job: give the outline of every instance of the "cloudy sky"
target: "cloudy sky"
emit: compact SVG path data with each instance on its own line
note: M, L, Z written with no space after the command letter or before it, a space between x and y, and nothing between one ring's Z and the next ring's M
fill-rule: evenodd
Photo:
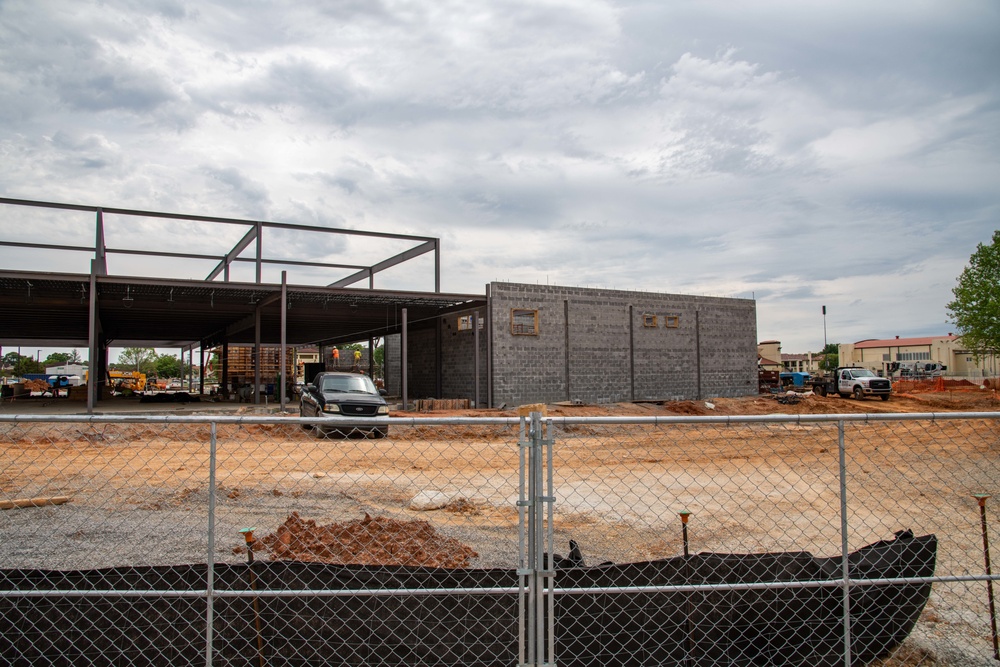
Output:
M944 305L970 255L1000 224L1000 4L993 0L862 2L663 0L608 2L597 0L355 0L302 2L145 0L0 0L0 196L433 236L442 238L442 290L482 294L485 283L495 280L756 298L759 339L780 339L785 352L819 351L824 339L823 304L829 342L952 332ZM243 233L141 221L109 221L109 243L222 254ZM52 218L3 206L0 224L5 239L92 242L91 217ZM348 262L395 253L342 241L290 242L277 236L270 241L276 255ZM377 287L432 289L428 257L377 278ZM4 248L0 264L9 268L77 266ZM174 263L152 273L201 278L212 266ZM288 282L314 284L323 281L291 267ZM111 270L133 271L124 261Z

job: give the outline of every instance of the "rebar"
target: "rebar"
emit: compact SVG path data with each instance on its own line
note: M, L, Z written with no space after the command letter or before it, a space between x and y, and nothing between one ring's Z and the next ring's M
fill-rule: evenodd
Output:
M692 512L685 510L679 512L682 522L682 524L683 556L688 557L689 555L689 545L688 530L687 526L689 517Z
M986 500L992 496L985 494L974 494L973 497L977 499L980 510L986 576L992 577L989 543L988 538L986 508ZM994 659L1000 661L1000 642L998 638L993 585L992 578L988 578L987 583L988 599L990 615L992 638L994 654Z
M260 608L259 607L259 600L257 596L253 596L252 601L252 605L254 612L254 619L258 659L259 667L266 667L263 645L263 643ZM244 535L247 551L247 561L251 591L256 591L256 574L253 568L254 559L253 550L253 544L254 540L253 533L256 528L244 528L239 531Z

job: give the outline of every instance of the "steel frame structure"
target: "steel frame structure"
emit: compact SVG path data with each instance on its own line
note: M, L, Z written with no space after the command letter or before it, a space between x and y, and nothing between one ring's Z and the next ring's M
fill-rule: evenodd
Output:
M0 239L0 247L91 253L89 273L51 273L35 271L0 271L0 317L5 323L0 345L86 345L98 372L89 374L87 410L93 412L107 363L107 349L112 341L118 346L175 347L190 356L200 348L203 368L206 348L233 343L254 344L258 357L261 344L280 345L283 378L286 346L326 345L363 340L405 331L407 326L434 326L441 315L486 302L484 295L441 293L440 240L432 237L253 220L7 198L0 198L0 205L93 213L93 246ZM105 215L241 226L247 229L239 241L223 254L174 252L153 248L125 248L106 243ZM269 256L265 251L264 230L350 236L413 243L409 249L368 265ZM202 281L109 274L107 256L115 254L216 262ZM433 292L376 290L375 274L433 252ZM347 275L322 285L289 285L283 269L280 283L263 282L263 267L271 265L351 271ZM254 263L254 282L230 281L230 267L237 262ZM404 406L407 400L404 363ZM356 285L367 278L367 288ZM252 247L252 257L243 256Z

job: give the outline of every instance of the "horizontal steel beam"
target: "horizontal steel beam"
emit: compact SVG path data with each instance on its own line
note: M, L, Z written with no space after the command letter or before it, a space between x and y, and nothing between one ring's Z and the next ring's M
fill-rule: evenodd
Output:
M171 213L119 208L17 199L0 197L0 204L82 211L110 214L163 219L182 220L242 225L261 225L268 228L382 238L420 241L435 240L430 237L391 233L305 225L264 221L257 221L235 218Z
M329 285L329 287L345 287L384 270L392 267L419 256L435 250L437 246L437 240L433 239L415 247L366 268Z

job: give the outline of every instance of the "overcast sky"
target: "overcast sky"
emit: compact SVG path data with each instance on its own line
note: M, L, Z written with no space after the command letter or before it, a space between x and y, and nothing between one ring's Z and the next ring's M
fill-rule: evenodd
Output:
M659 0L636 2L514 0L397 2L373 0L287 2L184 0L0 0L0 196L433 236L442 238L442 290L481 294L487 281L507 281L756 298L759 340L780 339L786 353L818 351L824 342L824 304L828 342L949 333L946 304L968 258L1000 225L1000 4L993 0L862 2ZM180 251L224 254L241 234L179 225L109 221L109 245L145 244ZM2 207L3 239L92 242L92 216L34 217ZM277 255L345 262L396 253L323 239L289 244L275 236L270 246ZM432 289L432 265L427 257L377 278L376 287ZM74 263L0 248L0 266L16 268L88 270ZM155 274L202 279L212 265L175 262ZM289 268L289 283L317 284L303 269ZM135 271L123 260L112 271Z

